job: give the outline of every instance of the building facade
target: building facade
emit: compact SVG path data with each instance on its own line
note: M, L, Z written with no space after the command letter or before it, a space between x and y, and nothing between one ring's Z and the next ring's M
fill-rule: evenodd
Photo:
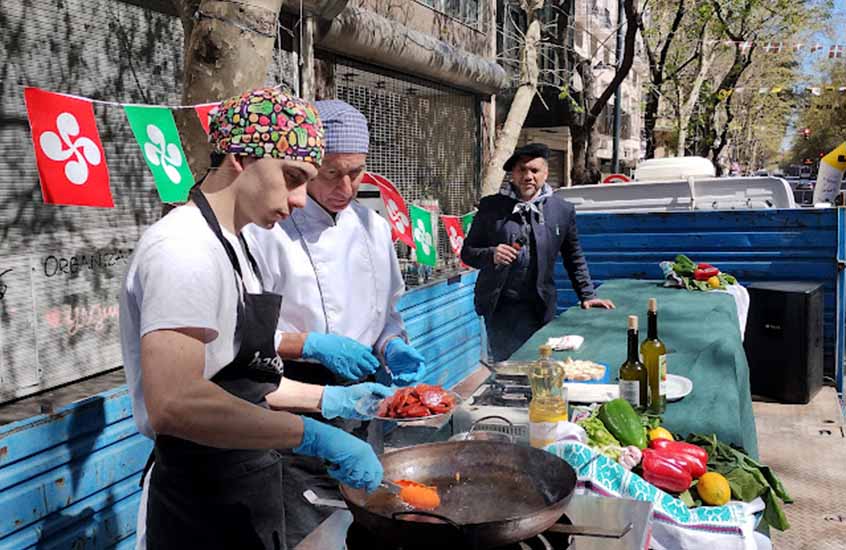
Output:
M550 1L545 8L543 19L547 38L541 50L539 62L541 73L538 96L532 106L520 138L520 144L536 141L545 143L551 148L550 167L550 183L554 186L569 186L572 161L572 144L568 125L572 112L559 97L562 90L579 92L584 88L581 80L572 69L567 57L590 63L592 79L591 96L596 99L603 92L613 78L616 64L616 35L618 23L618 0L572 0L569 4L563 1L557 9ZM638 35L633 66L620 87L621 101L621 123L619 149L620 170L624 172L631 170L643 154L642 135L643 126L642 97L648 69ZM601 172L605 174L612 172L614 99L613 95L595 124L594 140L597 158ZM519 3L512 0L500 0L501 14L499 20L505 37L517 35L510 27L521 24ZM517 46L516 41L507 38L499 44L500 57L509 57L507 53ZM515 75L518 68L513 63L504 65L511 75ZM562 17L564 8L573 11ZM514 14L507 18L508 9Z
M114 209L45 205L41 193L23 95L25 85L104 101L177 106L181 104L184 35L172 2L165 0L48 0L36 3L14 0L0 4L0 56L3 60L0 142L6 151L16 151L0 160L0 307L0 403L121 367L117 308L120 285L135 243L146 228L161 217L162 207L153 180L120 106L96 104L94 108L108 163ZM488 0L429 0L393 2L374 0L305 0L284 3L273 61L268 69L266 84L283 84L306 96L344 99L363 111L372 129L369 168L390 178L408 201L423 202L445 214L462 214L472 209L479 197L481 164L488 150L493 117L491 97L504 81L505 71L495 63L495 6ZM460 269L445 239L440 239L441 277ZM421 282L405 244L397 247L411 285Z

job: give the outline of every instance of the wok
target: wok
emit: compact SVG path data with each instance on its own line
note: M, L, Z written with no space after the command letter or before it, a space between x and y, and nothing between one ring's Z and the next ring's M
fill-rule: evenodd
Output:
M356 521L384 541L405 548L490 548L513 543L541 533L557 522L571 498L577 479L574 470L563 460L545 451L511 443L469 440L426 444L393 451L381 456L385 479L408 479L437 486L442 504L433 512L412 511L395 496L386 491L378 490L369 495L362 491L342 485L341 492Z

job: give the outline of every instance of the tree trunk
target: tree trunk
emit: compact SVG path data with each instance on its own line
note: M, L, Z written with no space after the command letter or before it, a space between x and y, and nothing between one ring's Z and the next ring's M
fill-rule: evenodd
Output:
M543 8L544 0L532 0L527 2L525 7L528 24L521 56L520 83L512 102L505 122L496 140L495 148L483 172L482 185L482 196L494 194L500 188L503 178L502 166L515 150L524 123L537 90L539 76L538 57L538 47L541 37L541 22L539 18L539 10Z
M703 117L704 125L704 138L698 147L700 156L709 157L715 164L719 174L720 168L717 159L725 144L719 142L724 141L728 126L732 118L730 105L733 97L729 95L725 102L728 117L722 130L717 129L717 110L722 102L715 100L705 102L706 110ZM735 53L732 65L714 92L718 93L722 90L733 90L744 72L751 63L753 52L756 46L753 42L744 55L740 42L735 42Z
M265 83L268 67L272 59L279 15L284 0L252 0L248 3L226 0L173 0L183 24L185 49L182 103L189 105L221 100L251 88L258 87ZM175 110L175 119L180 131L184 150L195 177L202 175L208 167L209 150L206 136L193 109Z
M716 57L716 48L712 47L711 51L702 58L698 71L687 99L681 107L678 119L678 133L677 156L685 156L686 139L690 117L699 99L701 89L707 77L711 66Z
M570 127L572 155L573 158L572 162L571 177L572 185L584 185L589 182L587 160L588 141L584 132L584 127L580 125L574 125Z
M614 77L599 97L594 101L590 96L593 85L591 75L590 61L570 64L579 72L583 82L584 112L578 116L581 122L574 120L570 121L571 145L573 152L573 164L571 176L572 185L597 184L601 176L596 155L594 132L595 123L617 88L627 76L632 66L634 58L635 40L638 30L639 15L636 8L635 0L624 0L624 8L626 20L626 30L624 40L623 54Z
M639 19L639 26L649 66L651 81L644 113L644 126L646 141L645 159L654 158L656 147L655 127L658 118L662 88L665 81L665 68L667 59L674 37L680 26L686 10L685 0L678 0L675 15L667 34L656 46L658 50L657 58L646 37L643 20Z
M646 140L646 145L645 158L648 159L654 158L656 149L655 128L658 117L660 94L660 88L663 83L663 78L654 75L652 81L650 88L647 94L647 99L644 112L644 129Z

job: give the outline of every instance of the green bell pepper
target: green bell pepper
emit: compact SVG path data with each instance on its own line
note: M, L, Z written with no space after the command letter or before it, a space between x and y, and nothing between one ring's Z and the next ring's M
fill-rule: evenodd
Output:
M639 415L635 412L630 403L623 399L615 399L603 404L600 408L598 416L610 433L624 445L631 445L641 449L646 448L647 444L646 430L642 424Z

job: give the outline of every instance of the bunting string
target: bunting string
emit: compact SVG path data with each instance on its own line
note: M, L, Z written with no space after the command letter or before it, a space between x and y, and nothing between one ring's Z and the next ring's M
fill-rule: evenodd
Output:
M114 208L108 167L93 107L98 104L122 108L133 136L152 175L160 198L165 203L184 203L194 182L173 115L174 110L193 108L206 134L209 130L208 114L219 102L190 105L155 105L107 101L26 86L24 96L44 202L48 204ZM413 249L416 262L434 267L437 262L436 221L429 210L407 203L395 185L382 175L367 172L361 182L377 186L386 209L394 240L400 240ZM453 253L460 257L461 247L476 211L459 216L440 215Z

